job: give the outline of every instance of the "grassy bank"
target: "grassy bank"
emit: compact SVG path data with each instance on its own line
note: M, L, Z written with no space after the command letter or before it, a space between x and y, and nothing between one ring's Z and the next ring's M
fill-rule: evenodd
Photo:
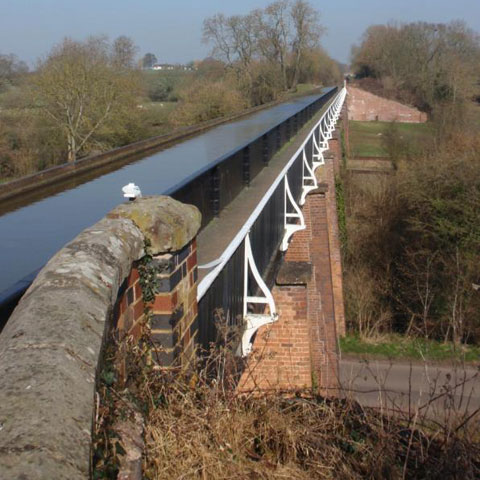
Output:
M384 136L391 124L388 122L371 122L349 121L350 133L350 158L363 157L385 157L389 154L382 140ZM422 124L408 123L395 123L395 127L401 140L406 144L414 148L418 146L431 136L431 126L427 123Z
M467 345L455 346L451 341L446 343L418 338L411 338L399 335L392 334L370 339L363 339L356 335L348 335L340 339L340 349L343 354L352 355L356 355L371 358L416 360L447 361L453 359L463 360L467 362L480 362L480 347L471 345Z

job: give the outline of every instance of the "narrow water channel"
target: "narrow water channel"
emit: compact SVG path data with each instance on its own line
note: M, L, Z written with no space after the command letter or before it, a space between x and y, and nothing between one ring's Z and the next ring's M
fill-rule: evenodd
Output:
M305 97L264 110L240 120L218 126L204 133L159 152L147 154L141 158L134 157L114 171L95 172L96 178L81 178L48 189L49 196L40 200L22 199L0 217L0 293L47 262L52 255L85 228L95 223L114 207L124 201L120 188L131 181L140 186L143 195L154 195L163 193L186 177L194 174L213 161L256 137L294 114L321 95Z

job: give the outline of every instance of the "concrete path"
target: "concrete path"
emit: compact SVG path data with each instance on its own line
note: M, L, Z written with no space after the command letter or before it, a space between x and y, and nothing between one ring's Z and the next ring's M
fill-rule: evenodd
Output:
M480 365L458 366L450 366L444 365L381 361L377 360L343 359L340 363L340 379L345 395L351 395L364 406L383 407L399 409L406 412L414 412L417 407L421 414L426 413L430 418L450 412L457 412L461 414L471 414L480 408ZM480 417L480 412L475 413Z

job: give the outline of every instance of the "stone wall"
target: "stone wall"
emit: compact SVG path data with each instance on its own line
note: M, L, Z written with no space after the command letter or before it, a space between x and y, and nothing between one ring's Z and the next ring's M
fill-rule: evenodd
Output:
M89 477L91 432L95 409L94 397L96 376L103 343L113 322L125 334L137 335L144 315L144 293L140 288L139 266L152 261L158 269L151 274L159 285L159 297L151 299L153 306L162 304L164 296L176 297L176 303L187 312L195 312L196 292L196 269L195 236L200 226L200 214L195 207L182 204L168 197L147 197L118 207L104 219L83 232L56 254L41 271L18 305L0 336L0 479L84 479ZM194 336L195 314L181 315L173 329L153 328L161 347L167 342L165 354L174 353L177 340L188 349ZM176 310L171 312L162 310L162 314L172 319ZM174 357L169 356L164 362L168 366ZM165 269L165 263L173 267Z
M348 119L356 121L382 121L389 122L393 121L409 123L422 123L427 121L427 115L415 108L400 103L395 101L383 98L356 87L349 86L347 99L348 103Z

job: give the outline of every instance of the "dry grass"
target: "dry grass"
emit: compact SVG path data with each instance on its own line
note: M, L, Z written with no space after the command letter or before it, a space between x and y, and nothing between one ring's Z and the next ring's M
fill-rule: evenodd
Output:
M456 417L447 412L448 421L433 420L426 409L404 412L363 408L351 398L324 398L309 390L267 393L258 391L240 394L235 390L237 360L232 354L231 346L222 344L188 370L155 368L150 360L154 355L146 332L141 347L129 345L126 381L116 380L108 356L99 390L95 429L94 478L116 478L128 449L115 426L122 422L134 422L134 417L142 416L144 450L143 457L143 478L151 480L172 479L382 479L452 478L471 479L480 478L480 425L478 411ZM430 400L437 402L435 390Z
M480 477L480 445L478 412L471 416L460 416L455 421L450 414L448 423L434 423L425 410L402 414L363 408L351 398L328 399L307 391L238 394L231 386L231 377L217 374L230 369L212 369L212 366L230 364L224 357L229 353L225 349L222 354L210 358L208 368L201 370L199 375L187 378L168 372L158 372L151 398L155 405L146 419L144 469L145 477L152 480L167 478L182 479L376 479L453 478L472 479ZM213 381L211 371L218 371Z
M298 392L294 395L271 394L262 396L243 397L207 386L187 389L169 381L165 387L163 404L152 410L147 422L146 439L145 476L150 479L174 478L179 479L197 478L206 479L294 479L415 478L480 478L479 442L472 437L472 430L461 427L459 431L450 430L448 437L443 429L421 424L416 416L408 421L361 408L357 403L346 400L327 400L307 392Z

